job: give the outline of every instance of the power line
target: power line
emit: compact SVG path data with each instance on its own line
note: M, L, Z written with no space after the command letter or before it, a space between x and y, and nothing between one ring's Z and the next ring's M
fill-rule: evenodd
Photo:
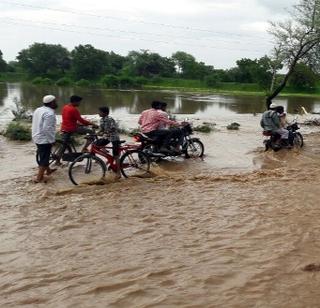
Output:
M73 27L87 29L91 30L106 31L118 32L128 34L142 35L146 35L155 37L156 36L165 37L169 37L177 39L184 39L196 41L203 41L203 38L197 38L191 37L181 36L162 34L158 34L147 32L140 32L124 30L113 28L84 26L71 24L61 23L54 23L50 22L36 21L26 19L8 18L4 18L7 20L17 21L22 22L37 23L57 26L68 27ZM239 40L235 40L229 39L231 40L221 39L220 38L210 39L206 38L207 41L215 42L218 41L228 43L237 43L235 44L243 43ZM1 16L0 19L2 18Z
M125 21L129 22L133 22L150 25L154 25L171 28L187 30L188 31L194 31L210 33L214 34L227 35L227 36L231 35L241 37L250 37L258 39L265 39L265 37L252 35L243 34L227 32L221 32L213 31L209 29L203 29L194 27L175 25L170 24L153 22L149 22L142 20L134 19L130 19L122 17L118 17L106 15L101 15L90 13L86 13L72 10L60 9L53 8L35 5L21 3L12 1L2 0L2 3L4 3L24 7L33 8L52 11L77 15L94 17L104 19L111 19Z
M40 28L46 28L52 30L66 32L81 34L87 34L97 36L108 37L127 40L144 41L158 43L166 44L171 45L171 44L178 45L184 45L188 46L205 48L218 49L233 51L236 50L234 49L218 46L203 45L186 43L178 43L170 41L166 41L150 39L139 38L127 37L122 37L115 35L106 34L91 32L82 32L64 28L57 28L53 27L36 25L35 23L31 23L31 21L29 24L23 23L17 21L5 19L4 22L7 24L21 25L26 26ZM245 51L257 53L261 54L261 51L249 49L236 48L237 51ZM0 17L0 21L1 23L1 19Z

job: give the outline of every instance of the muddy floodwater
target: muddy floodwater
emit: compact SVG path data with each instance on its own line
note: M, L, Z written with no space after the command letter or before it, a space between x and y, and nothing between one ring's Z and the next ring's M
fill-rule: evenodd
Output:
M258 128L260 116L250 111L245 113L228 112L216 115L196 113L189 115L195 124L209 120L217 123L216 130L210 134L196 134L205 143L206 153L204 160L173 160L152 166L153 177L124 179L103 185L73 186L69 180L67 166L58 169L47 184L34 184L30 181L36 170L33 143L8 142L0 136L0 307L227 307L319 307L320 271L320 204L319 200L320 166L320 131L303 125L301 131L305 137L305 148L277 152L263 152L261 133ZM122 117L132 126L136 123L137 115L125 113ZM232 120L241 124L239 131L228 131L226 127ZM299 116L298 121L303 122L306 118Z

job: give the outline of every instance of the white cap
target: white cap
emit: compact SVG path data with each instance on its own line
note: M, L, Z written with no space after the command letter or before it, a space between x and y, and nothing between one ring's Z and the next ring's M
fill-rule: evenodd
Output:
M48 104L57 99L56 98L56 97L52 95L47 95L43 97L43 102L44 104Z
M272 108L273 109L278 107L279 106L275 103L271 103L269 108Z

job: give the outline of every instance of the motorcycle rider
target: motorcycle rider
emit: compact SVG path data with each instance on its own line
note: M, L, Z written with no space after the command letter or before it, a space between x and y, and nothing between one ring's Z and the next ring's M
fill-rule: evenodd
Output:
M163 124L163 127L160 127L164 129L169 129L169 130L171 133L171 139L177 140L176 141L176 145L175 150L180 152L183 141L183 133L181 129L181 128L174 127L170 127L168 128L166 124ZM168 103L160 101L159 104L160 104L160 108L158 111L163 113L169 120L170 118L170 117L168 113L166 112L167 104Z
M162 128L168 125L177 126L181 123L167 119L169 118L162 112L164 111L159 112L159 109L161 109L161 103L158 101L152 101L151 108L146 110L142 112L138 121L142 132L150 138L155 139L159 146L159 152L172 152L169 148L169 143L172 137L172 133L167 129Z
M261 127L266 131L279 134L280 136L280 140L278 141L282 141L283 144L288 145L289 145L289 140L288 142L289 135L289 131L283 127L281 125L280 117L278 111L277 113L277 108L281 107L275 103L271 103L269 109L263 113L262 118L260 122Z

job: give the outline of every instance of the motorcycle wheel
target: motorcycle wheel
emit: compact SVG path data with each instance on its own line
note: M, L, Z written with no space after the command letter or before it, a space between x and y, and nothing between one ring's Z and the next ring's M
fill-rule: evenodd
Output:
M293 145L298 148L302 148L304 144L304 142L302 134L298 132L297 132L294 134Z
M193 139L188 140L187 147L185 151L185 154L186 158L199 158L203 157L204 153L204 146L202 142L200 140L196 139L193 138Z

